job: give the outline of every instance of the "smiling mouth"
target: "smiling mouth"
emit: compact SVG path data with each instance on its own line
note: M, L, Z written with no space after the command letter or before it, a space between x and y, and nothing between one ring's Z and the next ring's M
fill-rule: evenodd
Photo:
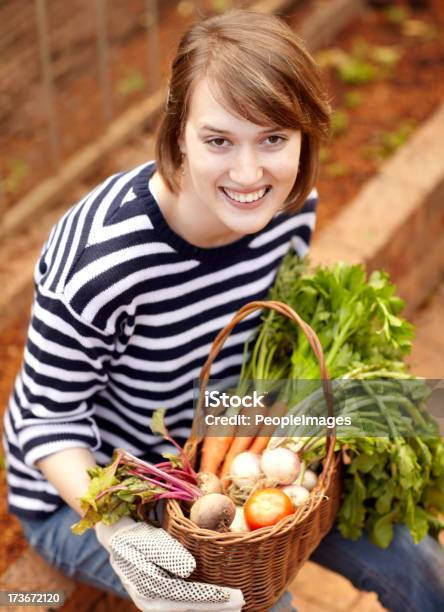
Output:
M226 196L232 200L239 203L254 203L262 199L271 188L270 185L259 190L248 193L241 193L228 189L224 187L220 187Z

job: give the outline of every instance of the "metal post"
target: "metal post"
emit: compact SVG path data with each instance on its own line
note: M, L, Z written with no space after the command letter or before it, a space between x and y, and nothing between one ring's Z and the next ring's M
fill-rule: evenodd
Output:
M55 112L54 103L54 95L53 78L49 45L47 11L46 0L35 0L36 19L37 23L40 59L42 74L42 81L44 90L45 98L51 155L51 159L54 169L58 169L60 162L60 142L58 124Z
M106 0L95 0L96 17L97 25L97 45L98 65L99 79L101 90L103 115L106 123L111 122L113 114L112 95L109 67L109 49L107 31L107 9Z
M148 85L150 94L158 89L160 84L159 49L159 19L158 0L146 0L147 20L148 63Z

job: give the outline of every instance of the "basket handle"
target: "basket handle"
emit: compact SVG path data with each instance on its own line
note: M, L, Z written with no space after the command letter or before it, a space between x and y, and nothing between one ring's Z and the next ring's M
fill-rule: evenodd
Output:
M328 416L334 417L333 398L330 378L327 368L321 343L316 333L291 307L280 301L268 301L254 301L247 304L237 311L232 320L219 333L213 343L207 359L201 371L199 381L199 396L190 437L186 445L186 452L193 454L199 442L197 432L198 428L197 423L203 415L204 393L207 386L210 374L210 369L215 359L219 353L225 341L233 329L238 323L256 310L267 308L275 311L285 316L296 323L302 330L308 341L319 363L324 394L327 406ZM336 437L336 430L334 425L330 434L326 434L326 442L327 454L320 480L324 478L332 462Z

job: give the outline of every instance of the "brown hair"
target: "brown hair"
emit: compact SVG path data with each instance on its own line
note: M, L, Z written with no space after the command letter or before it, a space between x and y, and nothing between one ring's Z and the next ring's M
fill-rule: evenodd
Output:
M156 145L157 168L163 179L173 193L177 193L180 188L178 173L182 160L179 142L183 134L188 114L193 88L198 79L206 77L218 100L241 117L260 125L300 130L302 137L299 169L295 183L286 201L286 211L296 212L302 205L314 185L318 173L320 144L328 136L330 109L317 66L300 41L280 18L244 10L233 10L193 25L182 37L172 65L166 111L158 130Z

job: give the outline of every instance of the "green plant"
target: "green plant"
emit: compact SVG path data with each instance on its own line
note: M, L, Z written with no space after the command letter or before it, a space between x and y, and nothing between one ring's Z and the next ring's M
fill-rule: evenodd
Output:
M369 156L377 159L377 160L382 161L394 154L398 149L404 145L414 128L414 123L411 121L404 121L393 130L380 133L377 138L378 144L369 151Z
M363 60L349 56L346 62L342 63L338 68L338 74L342 81L348 84L359 85L373 81L377 75L377 69L371 64Z
M339 136L347 131L349 123L348 115L345 110L337 109L332 113L331 120L331 133L333 137Z
M23 181L29 173L30 169L29 164L22 158L18 157L6 161L6 171L3 183L4 193L12 195L18 191Z
M350 90L346 92L344 99L344 105L348 108L354 108L358 106L362 103L363 96L362 95L359 91L354 90Z
M212 0L212 7L214 11L218 13L222 13L229 9L233 7L233 0Z
M376 63L381 67L391 69L395 67L399 60L401 56L401 51L395 46L386 46L376 45L374 46L369 46L367 51L369 59Z
M402 24L406 20L407 20L409 16L407 11L403 7L397 6L391 6L384 10L387 22L391 24L396 25Z
M321 164L325 163L329 160L330 156L330 152L328 148L324 146L320 147L319 160Z
M134 69L127 72L125 76L118 82L117 87L117 91L120 96L125 97L129 96L133 94L144 90L146 86L146 81L144 77L140 71Z
M364 39L358 38L354 41L352 52L348 53L338 48L331 48L318 53L316 57L319 64L323 67L329 67L334 68L338 76L344 83L352 85L362 85L372 81L380 77L385 77L390 72L400 59L401 55L401 51L395 46L387 46L369 45Z
M341 162L332 162L326 165L325 170L328 175L333 178L338 178L347 175L350 169L347 163Z

